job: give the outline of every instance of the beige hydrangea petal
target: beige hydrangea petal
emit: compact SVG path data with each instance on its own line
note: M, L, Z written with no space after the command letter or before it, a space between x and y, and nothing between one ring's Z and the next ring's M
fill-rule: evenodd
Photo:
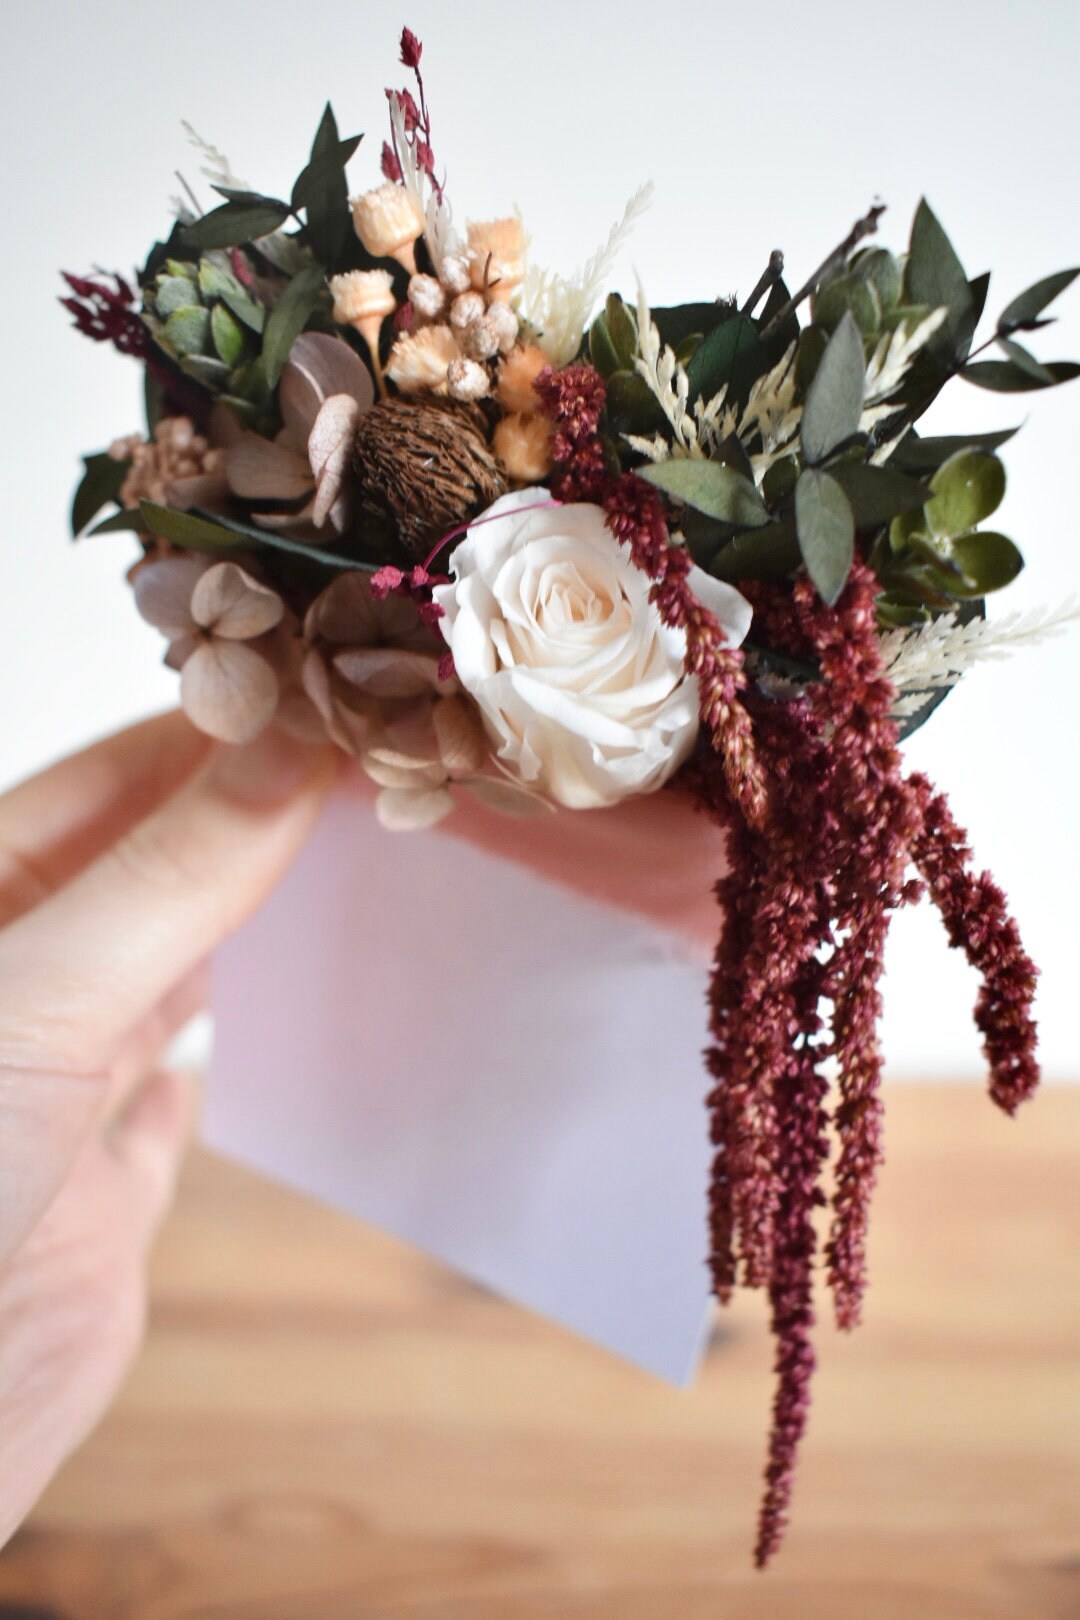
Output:
M284 611L284 603L275 591L261 584L236 563L220 562L210 567L198 580L191 598L191 612L196 623L229 640L249 640L270 630L280 622Z
M344 494L356 432L362 413L355 399L345 393L328 397L321 407L308 441L308 457L316 482L316 495L313 512L313 522L320 527L329 519L332 527L340 531L346 519L346 503Z
M303 498L311 491L314 480L306 455L253 432L247 432L226 451L226 466L229 486L236 495L253 500L291 500Z
M343 678L373 697L391 699L416 697L426 691L439 690L438 660L427 654L389 647L348 648L336 654L333 660L334 667Z
M143 618L174 642L195 633L198 627L191 608L193 594L199 580L211 565L209 558L191 556L155 558L139 566L132 577L137 610Z
M553 813L555 807L540 795L506 779L494 777L473 777L465 784L472 795L484 805L503 814L520 817L526 817Z
M363 751L361 764L367 775L380 786L413 791L444 786L446 782L446 771L438 761L427 762L396 754L391 751L378 747Z
M338 575L313 601L305 617L304 633L308 640L318 639L335 647L369 644L379 639L380 606L371 595L369 577L363 570L349 570Z
M385 788L376 797L375 810L380 823L390 831L417 831L432 827L454 809L452 795L445 789L436 789L423 792L413 792L406 789Z
M358 754L369 740L371 729L371 717L363 711L350 711L338 702L334 694L332 677L324 659L318 651L313 649L306 655L301 670L301 681L304 692L321 716L327 732L333 742L349 754Z
M187 714L199 729L222 741L233 743L248 743L261 732L273 717L278 702L278 683L275 674L264 658L242 643L211 638L203 642L185 662L181 676L181 701Z
M473 704L460 695L439 699L433 707L432 720L440 759L448 773L457 776L471 775L481 770L488 754L485 737L479 715Z
M201 633L194 633L170 642L163 661L167 667L177 672L181 671L185 662L196 648L201 645L204 638Z
M325 742L328 735L327 726L323 716L305 692L294 686L281 694L275 716L275 723L289 735L300 741L316 744Z

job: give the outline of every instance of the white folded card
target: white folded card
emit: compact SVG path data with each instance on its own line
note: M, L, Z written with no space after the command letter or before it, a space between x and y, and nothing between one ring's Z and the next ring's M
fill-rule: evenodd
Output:
M479 1281L675 1383L690 1381L702 1348L710 1311L706 1258L709 1146L704 1073L706 961L672 931L441 831L404 834L384 831L366 802L343 793L332 801L300 860L258 916L219 952L215 970L215 1040L204 1127L209 1145L296 1188L398 1236Z

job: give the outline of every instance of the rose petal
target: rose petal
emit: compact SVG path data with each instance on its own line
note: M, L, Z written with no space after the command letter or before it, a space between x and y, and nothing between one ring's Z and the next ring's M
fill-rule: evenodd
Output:
M375 810L380 823L390 831L414 831L431 827L453 810L454 802L450 793L444 789L417 793L393 788L385 788L376 797Z
M741 645L749 631L753 614L751 604L734 586L714 578L699 566L693 566L687 577L687 583L699 601L719 622L725 633L728 646L736 648Z
M279 623L284 612L284 603L277 593L260 583L237 564L230 562L220 562L209 568L197 582L191 600L191 611L196 623L229 640L248 640L265 633Z
M319 528L338 507L336 527L340 527L344 513L343 504L340 499L345 485L357 429L362 413L360 407L351 395L337 394L328 398L321 407L308 441L308 458L315 477L317 490L312 519Z
M258 735L273 717L278 702L278 681L271 667L257 652L241 643L211 639L203 642L185 662L181 677L181 701L186 712L199 729L220 740L232 743L246 743Z
M229 486L234 493L246 499L290 500L302 498L311 492L314 481L306 456L252 432L248 432L226 451L226 467Z
M161 631L173 642L195 633L198 627L191 610L192 596L199 579L212 565L209 558L191 556L161 558L149 561L136 570L133 582L137 610L146 621Z

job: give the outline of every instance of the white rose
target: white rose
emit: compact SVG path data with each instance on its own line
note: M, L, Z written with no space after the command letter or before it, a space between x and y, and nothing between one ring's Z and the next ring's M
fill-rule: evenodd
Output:
M608 530L602 510L593 504L552 505L549 491L533 487L504 496L471 526L449 559L453 582L434 591L446 617L440 621L460 682L478 706L498 760L515 777L567 807L582 809L613 805L626 796L657 790L689 756L698 729L698 691L684 671L685 636L664 624L649 598L650 582ZM721 618L733 646L743 640L751 609L738 592L697 572L704 603Z

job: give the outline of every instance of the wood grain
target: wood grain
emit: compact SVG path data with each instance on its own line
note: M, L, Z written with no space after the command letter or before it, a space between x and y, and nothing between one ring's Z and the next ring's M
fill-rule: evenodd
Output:
M871 1254L874 1282L866 1326L847 1339L822 1326L821 1369L788 1543L770 1573L755 1575L748 1561L771 1382L761 1300L743 1299L725 1316L698 1388L680 1394L440 1270L401 1246L200 1153L192 1159L177 1210L155 1258L151 1328L145 1352L109 1421L71 1463L0 1563L0 1620L552 1620L1065 1620L1080 1614L1080 1260L1080 1091L1050 1090L1015 1123L998 1116L972 1087L893 1086L888 1099L888 1163L880 1184Z

